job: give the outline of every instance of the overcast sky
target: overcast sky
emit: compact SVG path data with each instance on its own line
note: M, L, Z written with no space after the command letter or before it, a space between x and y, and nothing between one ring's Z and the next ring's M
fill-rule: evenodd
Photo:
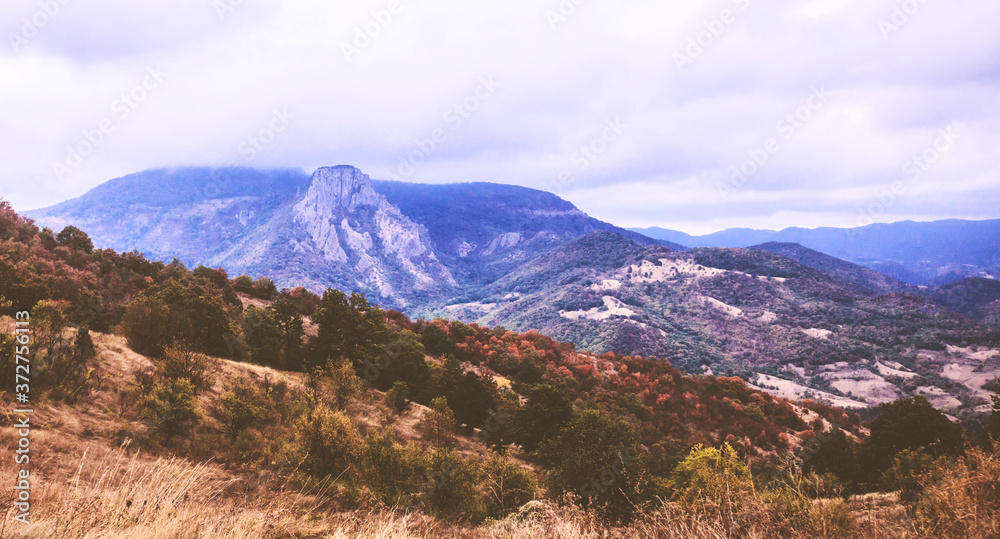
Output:
M728 227L851 226L881 220L1000 217L1000 4L994 0L716 0L712 1L548 0L314 0L5 0L0 6L0 195L22 211L76 197L105 180L149 168L184 165L239 165L312 169L323 165L353 164L375 178L434 183L483 180L553 191L594 216L622 226L662 226L700 234Z

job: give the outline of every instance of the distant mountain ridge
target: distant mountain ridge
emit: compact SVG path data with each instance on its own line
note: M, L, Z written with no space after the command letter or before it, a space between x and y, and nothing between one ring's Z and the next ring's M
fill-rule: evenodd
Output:
M778 394L799 398L814 396L848 407L864 407L912 394L925 394L940 409L988 409L989 392L982 388L982 381L1000 374L1000 334L913 292L917 289L871 270L792 244L770 243L751 248L696 248L682 253L654 245L640 245L612 232L596 231L559 247L481 288L467 289L464 297L426 314L492 326L500 325L518 331L535 330L595 353L610 352L663 358L686 372L743 377ZM982 307L985 325L995 318L995 302ZM976 296L978 304L990 298L988 293Z
M819 252L873 269L909 284L931 286L943 284L968 277L985 276L1000 277L1000 219L982 221L946 220L927 222L906 221L886 224L880 223L857 228L789 228L778 231L738 228L725 230L704 236L691 236L681 232L659 228L630 229L651 237L679 243L692 247L748 247L770 242L796 243Z
M460 286L485 284L555 247L595 230L612 230L644 244L667 244L589 217L568 202L549 193L522 187L484 183L429 185L374 181L353 166L322 167L311 175L292 169L262 170L243 168L182 168L151 170L108 181L78 198L25 214L56 231L69 224L88 231L97 246L126 251L137 250L157 259L178 258L187 264L224 267L231 272L271 277L279 286L303 286L319 291L329 287L364 292L381 304L401 308L457 295Z

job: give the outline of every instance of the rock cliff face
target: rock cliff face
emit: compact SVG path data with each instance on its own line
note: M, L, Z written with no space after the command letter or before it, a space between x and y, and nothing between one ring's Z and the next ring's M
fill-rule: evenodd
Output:
M293 207L293 223L303 229L310 241L297 243L297 249L305 254L313 250L333 266L340 266L354 274L362 288L376 290L379 296L393 298L403 306L410 291L428 292L453 287L456 283L449 270L437 259L425 230L413 222L373 189L371 179L356 168L344 166L317 169L304 196Z

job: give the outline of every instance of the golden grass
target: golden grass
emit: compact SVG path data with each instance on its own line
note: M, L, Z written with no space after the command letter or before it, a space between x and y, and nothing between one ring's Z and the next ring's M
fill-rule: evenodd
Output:
M144 425L117 417L113 410L117 386L135 369L148 365L149 360L129 350L119 336L93 334L101 353L102 369L109 374L88 398L72 406L54 402L37 407L32 420L32 505L30 526L13 521L13 511L8 511L0 528L0 538L292 538L361 538L392 539L414 538L523 539L549 537L558 539L673 538L731 538L840 537L831 525L846 516L853 524L849 536L862 538L999 537L1000 464L996 455L976 453L951 467L945 482L925 484L926 502L912 516L892 493L853 497L846 505L837 500L817 500L808 525L791 525L775 514L762 497L740 501L738 511L721 512L710 506L682 506L668 503L626 527L609 526L576 506L535 501L507 518L475 527L440 521L420 513L401 514L374 507L351 511L336 510L339 493L321 483L291 490L277 475L240 469L231 470L212 461L200 463L169 456L161 458L125 447L108 449L124 436L143 435ZM367 401L357 403L352 415L365 415L372 428L394 428L412 440L418 438L411 429L426 409L415 405L398 417ZM217 385L204 396L211 400L222 390L221 379L238 374L287 382L292 389L301 389L305 375L278 372L246 364L222 361ZM2 455L0 507L9 508L16 470L9 455ZM12 429L1 429L0 446L13 447L17 441ZM470 442L462 449L471 453L485 448ZM157 454L164 454L165 448L151 447ZM3 409L12 404L4 397Z

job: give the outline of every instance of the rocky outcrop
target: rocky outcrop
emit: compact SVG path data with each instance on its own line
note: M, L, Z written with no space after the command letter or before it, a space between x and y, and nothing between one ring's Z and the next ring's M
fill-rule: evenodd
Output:
M352 272L362 288L374 290L381 296L393 298L400 305L406 305L405 297L412 291L428 291L455 286L455 280L449 271L437 258L425 231L374 190L370 178L359 170L349 166L319 168L314 174L304 197L293 206L293 220L311 240L313 248L334 266L342 265Z

